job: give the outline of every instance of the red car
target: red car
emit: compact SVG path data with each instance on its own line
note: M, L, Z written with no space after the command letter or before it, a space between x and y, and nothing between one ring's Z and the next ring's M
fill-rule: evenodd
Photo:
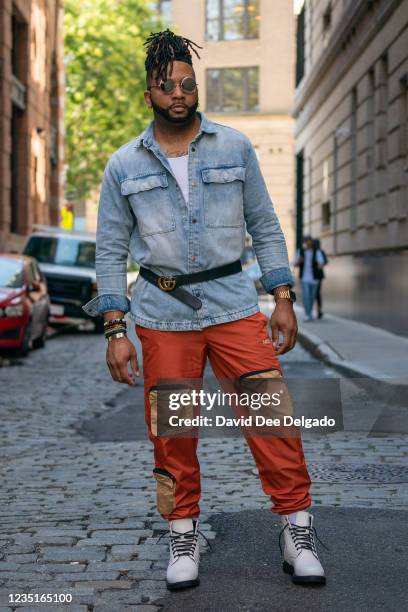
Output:
M41 272L35 259L31 257L18 254L0 253L0 349L16 349L21 355L25 355L31 347L38 348L43 347L46 339L50 303L46 280Z

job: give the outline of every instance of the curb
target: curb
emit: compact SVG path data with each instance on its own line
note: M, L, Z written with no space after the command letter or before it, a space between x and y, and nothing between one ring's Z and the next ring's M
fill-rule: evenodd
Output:
M370 394L375 394L374 400L380 399L388 404L390 401L400 407L408 408L407 393L407 384L398 380L387 380L387 377L379 377L379 372L352 362L346 362L335 352L331 346L314 333L300 329L298 333L298 340L303 347L315 357L333 368L348 378L355 379L356 384Z
M365 368L353 362L345 362L332 347L318 336L310 332L299 329L298 334L298 339L301 345L316 358L333 367L342 373L352 378L368 378L378 380L383 380L378 377L378 374L369 368Z

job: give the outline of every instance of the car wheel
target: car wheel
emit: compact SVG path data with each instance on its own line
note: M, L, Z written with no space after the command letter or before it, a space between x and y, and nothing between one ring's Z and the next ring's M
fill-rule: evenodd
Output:
M104 331L104 320L103 318L99 318L94 321L94 332L97 333L103 333Z
M48 326L46 322L40 336L33 340L33 348L37 349L42 348L45 346L47 335L47 328Z

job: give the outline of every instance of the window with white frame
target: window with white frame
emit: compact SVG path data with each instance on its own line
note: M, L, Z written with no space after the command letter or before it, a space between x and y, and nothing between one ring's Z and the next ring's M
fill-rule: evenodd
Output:
M224 40L230 40L251 39L259 37L259 25L260 19L259 0L206 0L206 39L215 41Z
M207 69L207 95L206 108L207 112L256 112L259 110L258 89L258 67L236 67L238 68Z

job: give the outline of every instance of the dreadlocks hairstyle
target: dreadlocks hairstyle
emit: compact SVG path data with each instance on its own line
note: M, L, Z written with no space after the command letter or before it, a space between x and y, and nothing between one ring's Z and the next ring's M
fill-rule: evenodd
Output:
M159 79L165 80L167 76L167 68L170 63L170 74L172 73L173 67L173 61L184 61L192 66L192 57L190 49L200 58L197 51L194 47L202 49L199 45L184 37L176 35L167 28L164 32L151 33L144 43L147 47L147 53L145 63L147 83L155 69Z

